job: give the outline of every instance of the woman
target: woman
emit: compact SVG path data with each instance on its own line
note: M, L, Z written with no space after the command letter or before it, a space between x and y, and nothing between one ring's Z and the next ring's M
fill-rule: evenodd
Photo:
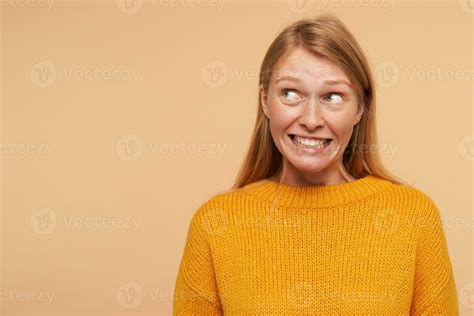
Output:
M353 36L338 18L326 14L314 19L302 19L285 28L269 47L261 66L259 102L256 123L249 151L232 189L215 195L196 211L191 221L175 287L173 313L177 315L262 314L375 314L379 315L410 314L458 315L456 287L439 210L430 197L421 191L396 179L383 167L376 150L374 84L367 60Z

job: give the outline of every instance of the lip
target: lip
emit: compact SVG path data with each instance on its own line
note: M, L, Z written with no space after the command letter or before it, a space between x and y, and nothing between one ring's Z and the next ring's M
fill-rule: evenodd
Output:
M317 137L302 135L297 134L291 134L291 133L287 135L291 138L292 138L292 135L295 136L297 136L303 138L318 140L323 140L328 139L332 140L331 138L327 137Z
M299 145L294 139L294 137L291 137L289 133L289 140L296 150L306 152L313 154L323 154L327 152L331 146L332 141L331 139L331 143L327 146L322 148L312 148Z

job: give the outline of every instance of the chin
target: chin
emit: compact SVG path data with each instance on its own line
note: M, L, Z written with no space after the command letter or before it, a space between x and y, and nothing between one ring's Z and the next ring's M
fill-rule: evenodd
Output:
M290 158L288 161L293 167L301 172L308 173L318 173L324 171L330 164L329 162L323 161L317 161L321 159L318 158L316 159L307 159L295 160Z

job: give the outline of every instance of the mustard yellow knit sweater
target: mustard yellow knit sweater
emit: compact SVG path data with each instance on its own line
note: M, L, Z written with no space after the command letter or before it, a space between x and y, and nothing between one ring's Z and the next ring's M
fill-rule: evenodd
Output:
M217 194L202 204L191 218L174 292L173 315L355 315L458 315L457 291L439 210L430 197L417 188L396 184L370 175L347 183L324 186L294 186L282 184L266 179L249 184L243 188Z

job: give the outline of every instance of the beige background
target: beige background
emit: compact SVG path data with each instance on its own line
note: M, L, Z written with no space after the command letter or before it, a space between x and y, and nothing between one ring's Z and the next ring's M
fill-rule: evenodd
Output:
M172 308L172 295L190 218L198 207L215 193L231 187L248 145L256 111L258 71L265 52L272 40L284 26L300 18L331 11L341 18L355 35L366 52L377 78L379 137L383 159L390 170L430 195L441 209L457 284L462 315L469 315L474 309L473 257L472 166L474 158L472 119L473 93L473 1L316 0L312 1L226 1L213 6L211 0L124 1L104 1L0 0L1 20L2 183L1 192L1 272L0 300L3 315L170 315Z

